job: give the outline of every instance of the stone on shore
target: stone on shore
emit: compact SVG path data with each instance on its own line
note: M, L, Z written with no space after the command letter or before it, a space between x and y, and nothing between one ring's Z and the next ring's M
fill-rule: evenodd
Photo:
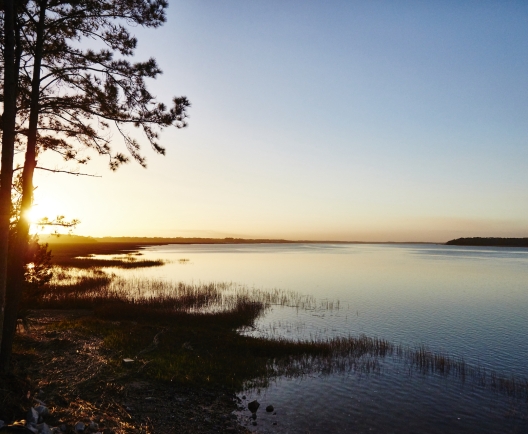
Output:
M248 403L248 408L252 413L256 413L260 405L260 403L256 400L255 400Z
M37 425L39 419L39 415L38 411L34 408L33 407L29 409L29 410L26 417L26 425L29 426Z
M82 422L77 422L74 428L75 432L80 433L84 432L85 428L85 424Z
M37 425L38 430L38 434L52 434L52 432L48 425L46 423L42 423L42 424Z

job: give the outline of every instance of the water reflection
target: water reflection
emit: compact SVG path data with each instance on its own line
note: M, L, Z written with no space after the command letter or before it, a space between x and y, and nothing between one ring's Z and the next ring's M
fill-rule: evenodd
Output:
M473 259L509 259L513 260L517 259L524 260L528 260L528 249L522 248L507 248L485 247L451 246L436 245L432 248L428 247L419 247L411 246L408 248L412 249L414 254L450 259L454 257Z

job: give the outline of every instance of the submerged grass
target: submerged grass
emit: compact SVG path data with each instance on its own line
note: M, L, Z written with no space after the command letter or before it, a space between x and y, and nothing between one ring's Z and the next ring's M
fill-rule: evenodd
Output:
M528 379L512 375L510 376L503 376L492 370L487 369L481 366L476 366L468 363L462 358L457 357L444 353L434 352L423 346L415 348L398 348L399 355L417 371L423 374L450 376L457 378L464 383L470 380L482 387L491 389L507 395L511 397L528 400Z

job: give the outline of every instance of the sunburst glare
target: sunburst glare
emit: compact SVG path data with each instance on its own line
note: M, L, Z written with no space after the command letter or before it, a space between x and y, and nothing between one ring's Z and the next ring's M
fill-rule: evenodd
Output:
M31 226L31 232L44 234L45 233L53 232L52 228L45 225L38 224L47 219L49 220L53 220L61 213L61 207L52 200L44 200L40 199L34 203L30 210L25 213L25 216L28 220Z

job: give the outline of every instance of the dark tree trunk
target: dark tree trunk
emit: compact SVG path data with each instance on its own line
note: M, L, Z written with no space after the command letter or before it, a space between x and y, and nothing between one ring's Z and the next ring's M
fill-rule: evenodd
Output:
M6 288L6 299L4 321L0 354L0 368L6 373L9 369L13 343L16 330L18 311L21 299L24 282L24 276L27 253L30 223L27 218L28 212L31 208L33 199L33 176L36 164L36 152L38 125L41 69L45 19L47 0L43 0L41 4L34 57L34 67L33 71L29 123L25 160L22 177L22 194L20 215L12 248L10 250L10 257Z
M16 110L16 101L17 75L15 69L15 13L14 0L4 0L4 33L4 111L2 117L2 145L0 187L0 329L2 329L5 319L6 290L7 274L9 227L11 212L11 195L13 168Z

